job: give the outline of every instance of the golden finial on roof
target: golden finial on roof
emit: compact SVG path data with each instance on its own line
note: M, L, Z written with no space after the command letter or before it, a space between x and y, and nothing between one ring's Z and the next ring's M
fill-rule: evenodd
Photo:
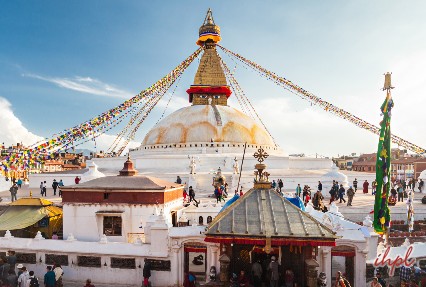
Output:
M268 153L264 151L264 149L260 147L253 155L257 160L259 163L255 165L255 167L256 171L254 172L255 178L254 184L254 188L265 189L269 189L273 186L269 180L269 173L265 171L267 165L263 164L263 163L266 158L270 156L269 155Z
M255 152L253 156L257 159L259 163L262 163L269 155L268 153L263 150L264 149L260 147L257 152Z
M391 73L387 72L385 75L385 80L383 90L384 92L385 90L389 91L389 90L394 88L391 83Z
M196 45L205 46L205 43L210 43L214 45L213 46L221 40L220 33L220 27L216 25L213 18L211 9L209 8L202 26L199 29L199 38ZM208 45L205 47L210 48L212 45Z

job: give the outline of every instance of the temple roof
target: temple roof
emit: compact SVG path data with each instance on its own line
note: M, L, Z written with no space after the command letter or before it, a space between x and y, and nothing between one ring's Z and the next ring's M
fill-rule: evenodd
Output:
M206 233L206 241L216 242L215 238L252 238L264 239L270 237L273 245L275 240L284 240L279 243L275 243L282 245L299 243L303 245L327 245L338 238L333 231L315 219L307 213L301 210L287 200L272 189L250 189L243 197L239 199L233 204L218 214L209 227ZM315 241L323 241L324 244L319 243ZM286 243L285 239L290 240Z
M115 190L123 192L123 191L148 190L164 190L176 188L181 187L182 185L166 181L158 178L146 176L138 175L140 176L108 176L95 179L82 183L75 185L68 186L62 187L62 191L71 190L108 190L113 191Z

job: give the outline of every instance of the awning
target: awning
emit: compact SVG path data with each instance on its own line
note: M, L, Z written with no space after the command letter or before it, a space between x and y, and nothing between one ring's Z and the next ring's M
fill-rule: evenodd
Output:
M46 216L49 216L49 212L48 207L32 206L14 206L6 209L4 213L0 215L0 230L13 230L22 229L32 225L36 223Z

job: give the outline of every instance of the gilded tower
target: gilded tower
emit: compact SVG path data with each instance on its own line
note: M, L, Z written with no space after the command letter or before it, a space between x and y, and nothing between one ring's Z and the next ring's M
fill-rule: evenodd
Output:
M194 79L194 84L186 91L189 95L189 101L194 105L227 105L227 100L231 94L231 91L227 83L225 75L221 65L221 59L218 54L216 48L216 44L221 40L220 33L220 27L216 25L213 18L211 9L209 9L206 16L203 24L199 30L199 37L197 43L199 45L204 49L197 72Z

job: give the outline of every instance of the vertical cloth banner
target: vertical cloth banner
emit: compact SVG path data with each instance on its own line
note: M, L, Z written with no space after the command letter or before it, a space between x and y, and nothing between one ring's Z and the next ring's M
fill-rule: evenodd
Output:
M391 110L393 107L393 101L391 97L390 88L387 91L387 96L381 107L383 118L380 124L381 127L377 153L376 168L376 176L377 188L375 197L374 214L374 219L373 223L374 229L377 233L381 234L385 233L390 224L390 211L388 205L388 199L390 190L391 178L391 173L390 169L391 165Z

